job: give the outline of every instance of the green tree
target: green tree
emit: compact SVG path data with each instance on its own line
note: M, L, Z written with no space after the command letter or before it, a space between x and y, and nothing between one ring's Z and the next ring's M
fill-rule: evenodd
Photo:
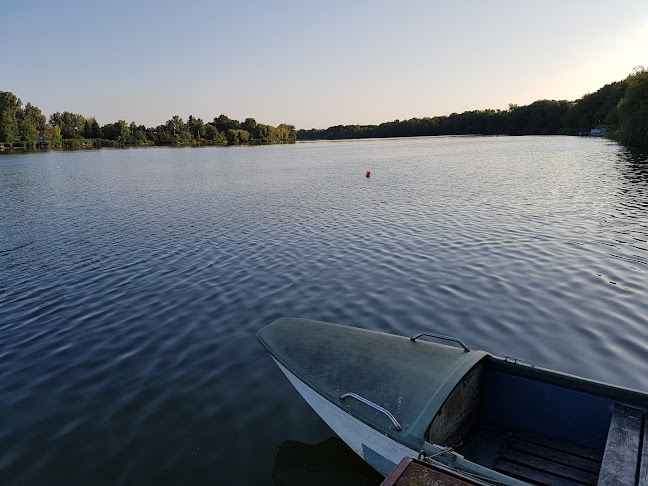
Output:
M60 141L62 138L60 128L56 126L47 125L44 130L43 135L43 139L49 141Z
M137 145L142 145L147 143L146 131L137 126L134 121L128 126L129 132L129 137L128 142Z
M92 138L92 122L90 119L86 119L85 122L83 130L83 136L86 138Z
M253 137L254 138L263 142L269 142L271 139L271 127L267 125L261 123L257 124L255 123L250 132Z
M103 135L100 127L96 119L92 118L91 117L92 122L91 127L91 138L100 139Z
M204 122L200 119L194 117L190 115L187 121L186 126L186 130L191 136L197 140L204 136L203 130Z
M83 136L88 139L93 138L97 139L101 138L101 130L99 125L95 117L90 117L85 120L83 131Z
M292 125L284 124L280 124L277 128L279 135L278 141L290 143L294 143L297 137L295 127Z
M176 115L166 122L166 128L168 132L172 133L174 137L179 137L184 130L185 130L185 126L182 118Z
M261 138L259 137L258 137L256 132L257 124L256 120L253 118L246 118L244 122L240 124L242 129L247 131L256 138Z
M114 124L115 128L115 133L119 134L117 137L117 141L122 144L126 144L132 141L131 128L127 124L125 120L119 120Z
M22 101L10 92L0 91L0 142L15 142L20 136L19 122L22 117L21 107Z
M46 118L42 113L40 109L32 105L28 102L23 111L19 126L20 136L21 140L30 141L34 141L38 139L39 134L45 130Z
M140 145L145 144L148 142L146 131L142 130L138 128L134 133L134 137L133 137L136 144Z
M20 140L27 141L34 141L38 140L39 131L33 123L29 120L21 120L19 126Z
M228 118L226 115L222 114L220 116L214 119L212 123L216 129L222 132L226 132L231 129L232 130L236 130L241 128L241 125L239 121Z
M223 133L218 131L213 125L208 123L208 124L204 125L203 130L203 137L207 140L212 141L216 143L222 143L226 141L226 137Z
M125 121L126 120L120 120L112 124L105 125L101 128L105 139L116 141L123 145L132 141L131 130Z
M237 145L248 142L250 138L249 132L239 129L231 129L227 131L226 136L228 144L233 145Z
M215 135L220 132L212 125L208 123L208 124L204 125L203 130L202 136L207 140L213 140Z
M605 123L612 123L616 124L616 110L617 106L624 94L627 87L627 80L607 84L593 93L588 93L574 103L573 108L565 119L565 124L568 133L575 134L582 132L586 132L600 124Z
M631 146L644 147L648 147L648 71L642 68L638 69L636 68L634 73L627 78L627 88L624 96L619 103L617 108L619 127L619 137L622 142Z
M50 125L59 127L60 128L63 139L83 138L83 135L85 127L85 118L81 115L65 111L62 114L58 112L51 115L49 121Z

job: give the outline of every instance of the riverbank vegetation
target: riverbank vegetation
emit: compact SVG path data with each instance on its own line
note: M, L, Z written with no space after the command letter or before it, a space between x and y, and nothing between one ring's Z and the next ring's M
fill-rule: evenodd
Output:
M48 120L38 107L28 103L23 108L21 100L12 93L0 91L0 149L61 148L65 149L159 145L223 145L292 143L296 140L377 138L446 135L576 135L590 134L592 129L604 128L608 136L630 147L648 148L648 70L638 66L626 79L609 84L575 101L540 100L525 106L512 105L506 110L476 110L442 116L397 120L376 125L338 125L323 129L300 130L296 132L294 125L282 124L276 127L256 122L252 117L241 122L222 114L209 123L189 115L186 123L180 116L174 116L163 125L148 127L120 120L101 126L94 117L87 117L66 111L53 113Z
M199 118L189 116L186 122L179 116L174 116L164 124L151 128L121 120L101 126L94 117L87 117L66 111L53 113L48 120L39 108L28 103L23 108L21 100L11 92L0 91L0 150L48 148L77 149L81 148L162 145L222 145L294 143L296 139L295 127L284 123L276 127L256 122L254 118L247 118L243 122L221 115L206 123Z
M372 138L446 135L569 135L590 134L593 128L606 128L607 135L629 146L648 147L648 70L638 66L626 79L606 85L594 93L590 93L575 101L540 100L525 106L509 105L508 110L477 110L443 116L397 120L376 125L340 125L322 129L301 130L297 132L297 140Z

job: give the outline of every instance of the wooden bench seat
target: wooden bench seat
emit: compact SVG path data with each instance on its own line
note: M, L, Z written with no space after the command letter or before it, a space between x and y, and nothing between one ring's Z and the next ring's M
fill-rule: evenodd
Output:
M599 475L597 486L648 486L648 427L645 411L619 404L615 404Z

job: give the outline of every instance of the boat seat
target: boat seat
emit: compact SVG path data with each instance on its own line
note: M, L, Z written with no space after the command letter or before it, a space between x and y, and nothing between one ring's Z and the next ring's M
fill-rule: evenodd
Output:
M648 428L646 411L616 403L615 405L610 425L597 486L648 486Z

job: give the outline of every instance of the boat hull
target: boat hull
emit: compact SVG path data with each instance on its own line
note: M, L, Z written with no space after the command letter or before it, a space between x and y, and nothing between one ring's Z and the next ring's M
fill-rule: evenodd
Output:
M277 365L297 391L312 408L343 441L357 454L383 476L387 476L405 456L415 456L419 453L393 440L352 416L319 394L299 379L280 363L275 360Z

